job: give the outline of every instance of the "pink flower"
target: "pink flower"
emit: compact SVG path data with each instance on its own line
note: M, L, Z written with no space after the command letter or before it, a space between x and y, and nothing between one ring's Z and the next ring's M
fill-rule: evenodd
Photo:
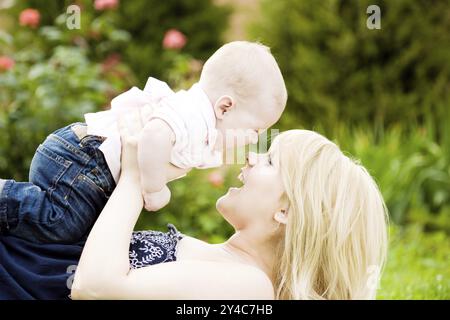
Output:
M208 176L208 181L215 187L220 187L222 186L224 182L224 178L221 172L219 171L212 171Z
M101 11L111 9L115 9L117 8L119 4L119 0L95 0L94 5L95 9Z
M179 31L175 29L169 29L165 34L163 41L163 47L166 49L180 49L184 47L187 41L187 39L185 35Z
M116 53L112 53L102 62L101 67L103 72L107 72L111 70L120 63L121 59L121 58L120 54Z
M7 56L0 56L0 71L4 71L12 69L15 64L15 61L11 58Z
M28 26L32 28L36 28L39 25L40 21L40 14L38 10L29 8L24 10L20 13L19 20L20 25L24 26Z

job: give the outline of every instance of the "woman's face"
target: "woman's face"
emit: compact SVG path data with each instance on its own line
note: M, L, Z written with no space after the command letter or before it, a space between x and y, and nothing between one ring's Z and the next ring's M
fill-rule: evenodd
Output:
M280 171L279 154L275 138L268 152L263 154L249 153L246 166L241 169L240 179L243 183L243 186L239 188L230 188L226 194L217 200L216 206L218 210L230 224L239 229L250 226L249 224L264 222L272 223L274 215L277 211L284 209L282 200L284 193L284 189Z

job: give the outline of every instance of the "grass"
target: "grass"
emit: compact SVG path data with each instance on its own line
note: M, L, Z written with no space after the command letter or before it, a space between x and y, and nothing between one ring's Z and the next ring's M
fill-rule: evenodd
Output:
M432 300L439 299L450 300L450 238L444 231L427 233L423 231L421 226L417 225L411 225L407 227L400 227L392 225L390 231L390 245L387 263L381 280L381 284L378 294L378 299L427 299Z

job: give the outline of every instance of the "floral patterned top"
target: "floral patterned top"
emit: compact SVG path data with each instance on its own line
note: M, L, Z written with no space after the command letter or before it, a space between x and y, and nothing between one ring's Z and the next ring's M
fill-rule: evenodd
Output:
M165 262L176 261L176 250L178 241L182 239L184 235L177 230L175 226L169 223L167 226L169 231L168 232L154 231L153 230L133 232L130 243L129 258L131 268L135 269Z
M84 245L84 241L74 244L63 244L53 243L45 244L35 243L11 236L0 234L0 300L34 299L45 300L70 299L70 287L73 281L74 273L78 264ZM143 231L133 232L129 249L130 268L139 268L154 264L172 261L176 261L176 252L178 241L184 236L173 225L167 224L169 232L151 231Z

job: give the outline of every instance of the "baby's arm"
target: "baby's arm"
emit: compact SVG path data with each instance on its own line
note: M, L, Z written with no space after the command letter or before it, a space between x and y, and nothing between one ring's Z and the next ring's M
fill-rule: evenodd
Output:
M175 140L175 136L172 130L167 123L159 119L153 119L146 124L143 129L139 140L138 149L138 158L140 170L141 184L146 209L149 211L155 211L166 205L170 199L170 192L166 185L168 178L167 166L169 162L172 149Z

